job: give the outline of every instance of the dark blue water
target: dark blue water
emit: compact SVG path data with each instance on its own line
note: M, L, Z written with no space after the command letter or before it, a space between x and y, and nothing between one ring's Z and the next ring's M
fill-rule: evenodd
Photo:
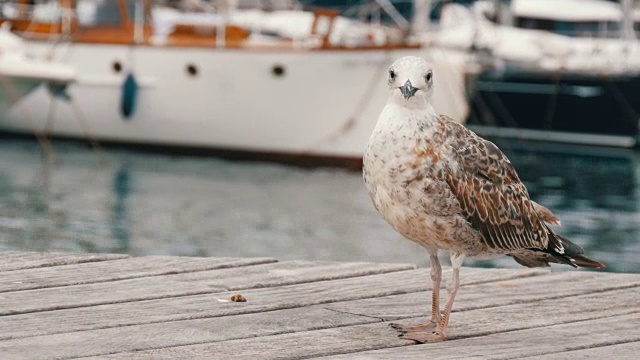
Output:
M231 162L210 158L163 155L111 149L105 151L106 163L89 147L81 144L54 141L56 161L43 161L37 141L1 138L0 143L0 249L48 251L128 253L138 255L160 254L198 256L269 256L284 260L293 259L416 263L423 266L427 263L426 251L395 234L375 211L364 188L360 173L334 169L303 169L275 164L252 162ZM558 232L584 247L588 254L608 264L607 271L640 272L640 256L638 198L638 154L632 151L582 147L558 146L497 142L515 165L534 199L551 209L561 218L563 225ZM493 261L467 261L468 265L518 267L510 258Z

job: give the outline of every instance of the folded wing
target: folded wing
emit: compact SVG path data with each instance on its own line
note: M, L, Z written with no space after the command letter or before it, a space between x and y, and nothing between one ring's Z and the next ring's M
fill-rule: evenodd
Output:
M558 254L564 251L562 243L549 234L549 229L536 211L542 207L531 200L527 191L507 157L491 142L481 138L462 126L451 122L446 122L451 125L450 148L453 153L452 164L445 171L445 178L453 193L460 203L463 213L471 224L482 234L482 239L489 248L507 251L521 249L545 249L550 245ZM557 219L546 209L550 216L544 216L545 220Z

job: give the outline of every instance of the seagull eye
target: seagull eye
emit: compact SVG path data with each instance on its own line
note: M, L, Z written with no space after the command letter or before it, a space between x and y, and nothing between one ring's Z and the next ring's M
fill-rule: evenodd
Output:
M427 83L429 83L432 79L432 72L428 72L426 76L425 77Z
M390 81L391 81L395 80L396 76L396 74L394 70L389 70L389 77Z

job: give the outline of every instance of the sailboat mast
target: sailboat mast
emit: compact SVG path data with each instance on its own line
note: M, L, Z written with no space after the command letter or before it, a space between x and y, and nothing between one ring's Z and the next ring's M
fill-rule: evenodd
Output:
M621 28L622 34L622 38L627 40L635 38L635 34L633 22L634 0L620 0L620 4L622 15L622 30Z
M380 7L383 10L387 13L396 24L400 28L404 30L409 30L410 26L409 22L407 21L393 5L390 0L374 0Z
M507 26L514 26L513 15L511 9L511 0L493 0L493 3L496 23Z
M414 6L413 17L411 21L411 29L414 34L419 34L424 33L429 30L430 22L429 14L431 9L431 0L414 0Z

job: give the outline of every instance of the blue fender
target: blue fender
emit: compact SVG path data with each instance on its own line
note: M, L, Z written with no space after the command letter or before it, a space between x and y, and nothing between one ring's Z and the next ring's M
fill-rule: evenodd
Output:
M135 110L137 95L139 87L134 75L130 72L126 77L122 87L121 110L122 116L126 119L130 118L133 114Z

